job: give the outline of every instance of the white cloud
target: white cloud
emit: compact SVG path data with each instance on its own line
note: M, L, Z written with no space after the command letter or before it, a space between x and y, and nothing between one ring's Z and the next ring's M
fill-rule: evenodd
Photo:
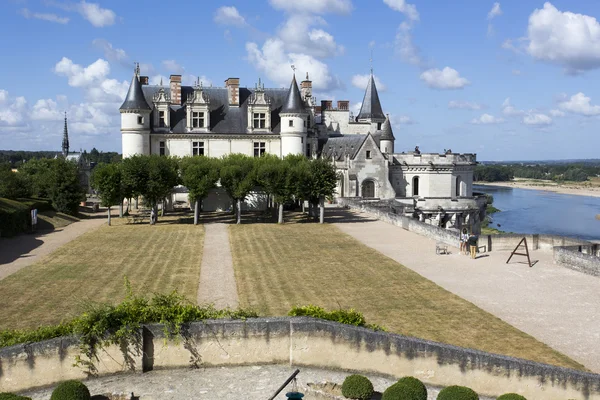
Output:
M176 74L183 74L185 70L185 68L183 67L174 60L163 60L161 64L163 69L171 73Z
M576 73L600 67L600 25L595 17L559 10L549 2L546 2L542 9L535 9L529 18L527 52L533 57L538 60L563 66L568 73Z
M471 120L471 124L482 124L486 125L491 124L496 124L503 123L504 119L496 117L492 115L486 113L477 118Z
M327 25L323 18L305 14L291 15L278 30L278 36L285 44L286 50L290 52L307 54L316 57L323 58L343 54L344 48L336 43L334 37L324 30L315 28L309 29L313 25Z
M383 0L385 4L386 4L391 8L396 11L403 13L409 20L414 21L419 21L419 14L414 4L410 4L403 0Z
M300 13L323 14L328 13L347 14L352 11L352 4L351 0L305 0L301 1L279 0L269 0L269 2L274 8L286 11L292 13Z
M395 44L394 44L396 53L407 63L421 67L425 67L425 61L424 61L419 48L413 43L412 28L412 23L404 22L399 25L395 39Z
M591 98L586 96L582 91L570 97L569 99L559 103L559 107L563 110L573 113L582 115L587 116L593 116L600 115L600 105L591 105Z
M449 101L448 106L449 109L461 109L476 110L480 110L484 108L481 104L473 102L463 101L451 100L453 101Z
M513 75L518 76L522 74L522 71L521 71L517 69L513 69L512 72Z
M562 111L555 109L551 110L550 110L549 114L553 117L564 117L566 114Z
M341 86L340 82L330 74L328 66L324 63L307 54L297 53L285 53L285 43L280 39L272 38L266 40L261 49L256 43L251 42L246 44L246 48L248 60L256 69L266 74L269 79L275 82L283 87L287 87L291 81L292 71L289 67L293 64L301 76L308 72L313 82L313 88L320 90L327 90Z
M403 115L396 116L392 116L390 117L392 125L411 125L416 124L416 120L415 122L410 116L404 115Z
M461 89L471 83L465 78L461 77L459 73L454 69L446 66L443 70L435 69L431 69L426 71L421 74L420 79L424 81L429 87L437 89Z
M78 4L77 9L80 14L94 26L97 27L102 27L112 25L114 24L116 19L116 15L114 11L100 7L100 5L96 3L88 3L84 0L83 0Z
M215 11L214 22L225 25L231 25L241 27L243 27L247 25L245 18L239 13L236 7L230 6L222 6Z
M54 72L60 75L68 77L70 86L77 87L87 86L104 79L110 71L110 66L108 62L102 59L99 59L87 67L82 67L81 65L75 64L68 58L64 57L55 65Z
M25 125L24 121L25 117L27 102L25 98L21 96L15 98L8 104L10 99L8 91L0 90L0 97L1 103L5 104L0 110L0 128L6 129L7 128L20 127Z
M5 90L0 89L0 104L4 104L8 99L8 92Z
M511 103L511 102L510 98L506 98L502 104L502 108L503 114L510 117L515 116L521 116L525 114L525 111L515 108Z
M370 79L369 73L364 75L354 75L352 78L352 85L359 89L365 90ZM374 78L378 91L386 91L387 87L381 82L379 78L375 74Z
M56 121L61 120L64 116L61 111L58 110L58 103L50 99L39 99L34 105L30 113L30 118L33 120Z
M523 119L523 123L526 125L540 126L544 126L551 125L553 121L550 117L544 114L540 113L531 112L526 115L525 115Z
M43 13L31 12L28 8L24 8L20 10L20 14L27 19L37 19L57 23L62 24L66 24L70 21L68 17L61 17L55 14L49 13Z
M511 39L506 39L502 44L501 46L503 49L512 51L516 53L520 53L521 51L513 44L513 40Z
M491 10L489 11L487 16L488 20L491 20L496 17L502 15L503 12L502 11L499 2L495 2Z
M92 45L97 48L101 49L104 53L104 55L108 60L115 61L127 66L132 66L129 61L129 58L124 49L114 48L112 44L107 41L103 39L96 39L92 41Z

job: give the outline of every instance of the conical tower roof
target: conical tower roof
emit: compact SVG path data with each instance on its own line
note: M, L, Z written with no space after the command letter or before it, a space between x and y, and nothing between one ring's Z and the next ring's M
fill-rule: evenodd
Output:
M295 74L294 75L288 93L280 113L306 113L305 105L303 101L296 81Z
M376 86L372 72L366 89L358 119L385 119L380 102Z
M389 114L388 114L383 124L382 123L381 131L381 135L380 140L395 140L392 129L391 124L389 117Z
M124 111L143 110L151 111L151 108L148 104L143 93L142 87L137 74L134 74L125 100L121 107L120 106L120 111Z

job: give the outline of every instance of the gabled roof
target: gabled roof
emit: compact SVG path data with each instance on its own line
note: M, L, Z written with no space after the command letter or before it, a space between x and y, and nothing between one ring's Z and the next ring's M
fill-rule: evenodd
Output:
M367 135L353 134L351 135L341 136L324 138L319 140L319 145L321 156L327 158L332 158L333 155L336 161L340 161L344 159L347 154L351 159L355 156L367 137Z
M387 116L386 114L386 119L382 125L381 130L381 134L380 139L383 140L395 140L392 129L389 117L389 113Z
M385 119L380 102L373 74L371 73L370 77L365 93L362 104L361 109L358 116L358 120L365 119Z
M120 111L124 111L143 110L150 111L151 108L145 98L144 95L141 84L137 75L138 74L134 74L125 100L121 107L120 106Z
M294 74L287 96L285 100L282 108L281 113L306 113L305 105L303 101L296 81L295 74Z

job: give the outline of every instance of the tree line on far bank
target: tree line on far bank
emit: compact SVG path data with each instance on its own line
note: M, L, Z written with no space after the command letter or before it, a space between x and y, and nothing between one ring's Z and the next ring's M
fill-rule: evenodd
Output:
M475 181L495 182L500 181L509 181L516 177L530 179L537 179L559 181L570 181L585 182L591 177L595 177L600 176L600 165L587 163L574 163L572 164L547 164L525 165L518 164L498 165L479 165L475 168L474 177Z
M109 208L109 225L110 223L110 207L120 205L122 215L123 199L133 199L142 197L147 207L154 211L153 215L157 216L158 204L171 194L175 186L183 184L189 191L189 199L194 208L194 223L198 224L199 210L203 199L207 197L210 191L220 185L227 193L233 201L237 223L241 223L241 205L251 193L257 190L265 194L278 205L278 222L283 223L283 205L289 202L308 201L310 206L309 214L314 215L314 210L319 206L321 224L324 217L324 199L334 195L338 177L334 165L327 159L308 159L303 156L290 155L283 159L269 154L256 158L240 154L231 154L220 159L201 156L193 157L176 158L153 155L138 155L124 159L120 164L101 164L96 167L92 176L92 186L97 190L103 205Z

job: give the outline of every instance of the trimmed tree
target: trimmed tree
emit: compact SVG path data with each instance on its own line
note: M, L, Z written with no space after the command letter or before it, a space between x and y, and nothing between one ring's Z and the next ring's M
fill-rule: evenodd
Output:
M310 160L310 182L309 197L313 202L313 203L318 201L320 209L320 215L319 220L321 224L324 223L324 202L326 197L331 197L335 194L335 190L337 185L338 177L334 164L329 160L321 158L321 159Z
M92 177L92 187L97 190L103 206L108 207L108 225L111 226L111 207L120 203L122 204L123 197L122 172L121 164L99 164L94 170Z
M151 218L150 224L155 224L158 214L158 203L171 194L173 187L177 185L179 180L178 169L178 161L174 158L155 155L146 156L148 159L146 164L147 172L147 180L143 186L140 194L144 197L144 201L153 210L154 218Z
M148 180L148 165L149 156L135 155L124 159L122 165L122 171L123 175L122 178L124 194L124 197L137 199L136 200L135 206L137 210L139 196L145 191L146 183Z
M180 163L182 184L189 189L189 202L194 204L194 225L198 225L199 211L199 203L208 195L210 190L216 187L219 179L219 174L220 160L203 156L198 157L186 157L182 159Z
M79 177L79 171L77 165L73 162L60 158L51 160L50 169L46 173L42 173L47 180L48 184L48 195L57 211L72 215L76 215L79 207L79 203L85 200L85 191L80 182Z
M264 156L258 161L256 175L256 181L269 195L273 196L274 200L278 205L278 223L283 223L283 206L286 201L292 198L293 194L293 187L291 187L289 178L291 169L289 164L285 161L275 156Z
M241 202L244 201L255 185L254 163L254 159L242 154L231 154L221 159L220 180L221 185L232 199L233 199L236 211L236 223L241 224Z

